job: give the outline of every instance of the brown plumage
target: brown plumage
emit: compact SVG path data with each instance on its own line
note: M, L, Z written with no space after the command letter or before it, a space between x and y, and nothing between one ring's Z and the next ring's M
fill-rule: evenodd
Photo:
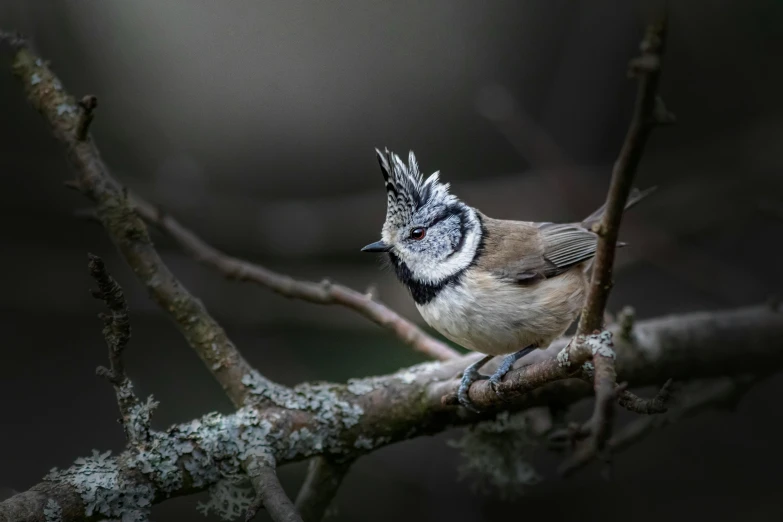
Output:
M545 348L568 329L580 312L587 294L589 269L597 248L598 238L591 228L602 219L604 208L600 208L580 223L557 224L493 219L451 195L436 173L424 180L412 152L407 165L391 152L377 152L387 191L388 207L381 240L366 246L363 251L387 253L398 278L409 290L419 311L428 324L457 344L487 356L465 370L459 392L460 403L472 409L467 392L471 383L479 378L478 369L496 355L507 355L490 380L495 388L514 362L536 348ZM633 206L650 192L633 190L625 208Z

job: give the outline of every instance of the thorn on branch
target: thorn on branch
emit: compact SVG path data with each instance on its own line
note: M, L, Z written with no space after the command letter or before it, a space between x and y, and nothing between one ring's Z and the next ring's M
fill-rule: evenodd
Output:
M76 134L77 140L82 141L86 140L89 130L89 128L94 116L94 111L97 107L97 98L93 95L85 95L79 102L79 117L76 129Z

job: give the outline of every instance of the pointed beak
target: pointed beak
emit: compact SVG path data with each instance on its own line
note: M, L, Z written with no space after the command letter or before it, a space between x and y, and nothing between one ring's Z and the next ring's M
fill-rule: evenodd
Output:
M370 252L374 253L383 252L388 252L392 247L381 240L367 245L360 250L363 252Z

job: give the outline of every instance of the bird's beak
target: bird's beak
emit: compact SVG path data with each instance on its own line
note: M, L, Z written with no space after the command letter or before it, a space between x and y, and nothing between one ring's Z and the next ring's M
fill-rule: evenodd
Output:
M382 240L369 244L361 249L362 252L370 252L374 253L381 252L388 252L392 247L386 243Z

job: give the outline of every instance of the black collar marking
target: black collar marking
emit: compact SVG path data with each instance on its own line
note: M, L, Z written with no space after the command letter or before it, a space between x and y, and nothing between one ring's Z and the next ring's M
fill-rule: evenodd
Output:
M480 225L481 235L476 251L470 263L464 268L452 275L436 283L425 283L414 279L413 275L409 267L393 253L389 253L391 263L399 280L407 287L416 304L423 305L433 300L445 287L457 285L467 269L475 265L478 260L483 253L485 244L485 240L487 233L480 216L476 214L478 220ZM466 218L462 217L462 231L466 231L467 225L465 222ZM463 246L465 234L463 235L458 246L458 251Z

